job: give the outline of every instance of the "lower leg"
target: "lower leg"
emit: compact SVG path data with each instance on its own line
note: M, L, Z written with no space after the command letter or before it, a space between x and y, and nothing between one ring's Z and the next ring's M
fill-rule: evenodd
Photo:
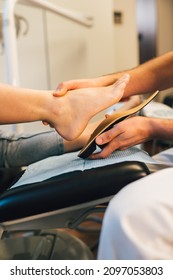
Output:
M32 134L25 134L27 133L19 134L7 134L5 133L1 134L0 149L0 167L9 167L26 166L30 164L48 157L58 155L64 153L64 145L62 137L58 135L57 131L46 131L48 132L43 132Z

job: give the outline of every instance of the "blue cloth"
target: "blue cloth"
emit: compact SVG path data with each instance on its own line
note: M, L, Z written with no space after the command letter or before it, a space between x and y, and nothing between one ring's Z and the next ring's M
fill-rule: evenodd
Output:
M79 152L68 153L63 155L51 157L30 165L27 168L24 174L19 180L13 187L15 187L26 184L30 184L42 181L58 175L76 170L81 170L81 171L102 166L108 165L120 162L129 161L138 161L148 163L156 164L157 162L153 159L147 153L140 149L136 147L132 147L124 151L116 151L111 154L108 158L97 160L82 159L77 156Z

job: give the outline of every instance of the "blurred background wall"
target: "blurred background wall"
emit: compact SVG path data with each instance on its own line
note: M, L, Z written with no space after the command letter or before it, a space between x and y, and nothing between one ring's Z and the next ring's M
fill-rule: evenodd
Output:
M48 1L68 9L76 10L93 17L93 26L88 28L67 19L44 10L24 5L17 4L15 10L15 14L24 18L27 21L19 20L20 29L17 41L19 68L20 86L25 87L41 89L55 89L59 82L70 79L95 77L113 72L130 68L137 66L141 60L141 50L140 48L141 40L147 40L149 45L154 43L155 55L156 56L173 49L173 34L172 30L173 22L173 0L167 0L94 0L90 1L82 0L50 0ZM0 82L7 82L6 73L6 69L3 46L3 38L0 38ZM24 130L31 131L46 129L39 123L24 125ZM147 39L148 34L150 30L155 30L152 37L150 33L151 41ZM0 10L3 11L3 0L0 0ZM143 19L142 30L139 22L139 18ZM27 34L23 35L26 29L26 21L28 26ZM170 93L170 90L162 94Z

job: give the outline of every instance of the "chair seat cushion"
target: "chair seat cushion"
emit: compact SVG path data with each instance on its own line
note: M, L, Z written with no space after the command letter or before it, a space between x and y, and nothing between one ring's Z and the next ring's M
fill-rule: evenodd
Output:
M123 187L129 183L145 176L150 173L147 167L144 163L136 161L130 161L126 162L122 162L81 171L80 170L68 172L57 176L55 176L43 181L24 185L6 190L0 197L0 222L9 221L34 215L48 212L87 202L114 195Z

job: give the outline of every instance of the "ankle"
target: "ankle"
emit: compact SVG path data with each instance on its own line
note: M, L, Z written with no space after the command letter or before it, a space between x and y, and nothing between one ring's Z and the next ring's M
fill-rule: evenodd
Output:
M50 124L52 124L55 118L55 106L54 101L55 97L53 97L53 92L51 91L47 91L43 92L41 100L42 100L41 109L41 117L40 117L43 122L43 120L49 123Z

